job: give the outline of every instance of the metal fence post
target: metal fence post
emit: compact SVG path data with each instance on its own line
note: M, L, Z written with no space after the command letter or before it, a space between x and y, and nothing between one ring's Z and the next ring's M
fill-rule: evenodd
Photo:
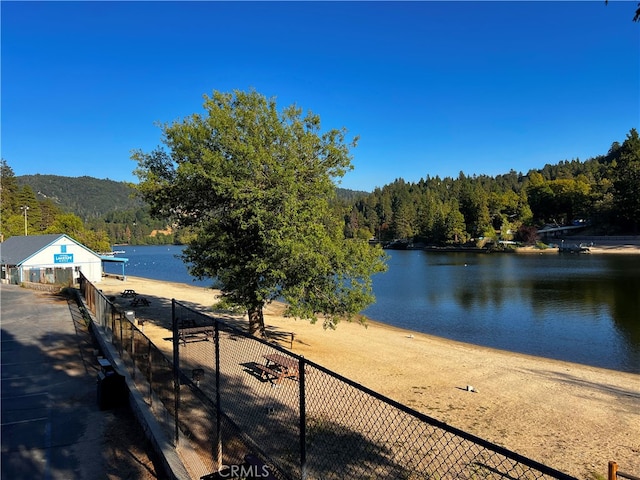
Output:
M148 395L149 393L149 403L150 407L153 407L153 380L152 357L152 343L150 339L148 339L147 363L148 376L149 390Z
M299 426L300 434L300 458L301 480L305 480L307 476L306 465L306 407L305 384L305 359L301 356L299 359L298 373L299 372L299 404L300 413L299 418L300 422Z
M130 342L132 366L133 365L131 372L132 378L135 382L136 373L135 375L136 368L135 353L135 329L133 323L130 323L131 333L131 340Z
M179 419L180 395L180 375L179 350L178 325L175 312L176 308L176 303L175 299L172 299L172 321L173 343L173 362L174 384L174 411L175 433L174 439L176 448L178 446L179 438Z
M217 466L218 469L221 469L223 464L223 457L222 455L223 451L221 427L222 421L221 408L220 377L221 376L220 369L220 353L219 330L219 324L216 318L214 325L214 337L215 359L215 377L216 399L216 444L214 453Z
M121 313L119 321L119 334L118 343L120 352L120 356L122 359L123 355L124 348L123 341L123 325L122 327L123 321L123 314Z
M613 461L609 461L608 464L608 480L616 480L618 467L617 463Z

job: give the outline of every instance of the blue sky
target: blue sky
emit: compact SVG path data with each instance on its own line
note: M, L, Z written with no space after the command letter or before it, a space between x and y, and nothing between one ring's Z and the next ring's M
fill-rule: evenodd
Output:
M294 103L321 116L323 129L345 127L361 141L352 152L354 169L342 179L341 187L369 191L400 178L413 182L425 177L507 173L511 169L521 172L564 160L587 159L607 152L613 141L623 142L629 130L640 126L640 24L632 22L637 2L595 1L480 2L89 2L1 2L1 31L2 156L18 175L38 173L135 181L132 149L151 150L162 142L157 122L170 122L202 110L203 96L214 91L251 90L276 98L280 108Z

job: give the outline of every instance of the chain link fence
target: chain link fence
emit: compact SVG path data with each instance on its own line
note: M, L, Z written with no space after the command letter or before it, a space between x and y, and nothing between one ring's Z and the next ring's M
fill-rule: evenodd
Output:
M141 325L137 325L134 318L118 308L115 304L105 297L103 293L81 275L80 284L81 293L89 310L93 313L94 321L103 328L108 340L117 350L130 376L135 383L138 390L169 438L177 438L175 421L176 401L177 396L174 386L174 363L142 332Z
M413 410L291 352L279 345L288 343L288 338L255 338L225 322L172 300L173 358L169 359L159 351L133 322L90 284L80 283L85 300L101 325L110 333L128 368L160 422L174 441L194 478L210 477L224 465L241 465L249 454L267 464L273 478L313 480L350 479L553 479L576 480L570 476Z

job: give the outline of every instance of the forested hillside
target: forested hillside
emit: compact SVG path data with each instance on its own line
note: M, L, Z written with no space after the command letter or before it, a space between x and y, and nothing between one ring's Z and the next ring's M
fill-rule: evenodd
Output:
M63 233L68 235L97 252L102 252L110 250L110 240L105 231L101 230L93 230L87 226L79 216L62 207L58 199L40 194L39 198L30 185L20 184L12 169L4 159L0 162L0 217L1 221L0 230L0 241L12 236Z
M98 251L109 251L112 244L170 244L177 240L173 232L167 228L167 222L150 216L146 205L137 197L134 186L128 183L90 177L68 177L52 175L31 175L16 177L3 159L3 198L7 199L3 206L3 234L5 239L13 235L24 235L24 220L26 220L28 234L49 233L66 233ZM25 219L23 206L29 207Z
M636 130L632 128L623 143L613 142L607 153L592 159L563 161L524 173L513 171L497 176L468 176L461 172L457 178L426 177L415 183L399 179L370 193L339 189L335 207L344 218L345 235L349 237L374 238L384 241L400 240L435 245L460 244L471 241L477 244L498 240L515 240L531 243L536 240L536 230L543 225L586 225L588 233L606 235L628 233L637 235L640 224L640 139ZM5 238L14 235L24 235L25 221L29 234L66 233L99 251L106 250L110 244L156 244L179 243L188 232L173 231L166 221L151 217L146 205L134 196L135 188L131 184L87 177L74 178L50 175L32 175L16 177L6 161L2 159L2 222L0 234Z
M106 179L99 179L87 176L79 177L68 177L52 175L44 175L37 174L16 177L19 186L29 186L35 193L38 200L48 199L53 203L68 212L74 213L85 221L102 217L111 212L136 209L142 207L142 202L134 197L135 191L133 185L123 182L118 182Z
M5 239L15 235L25 235L25 219L28 234L67 233L97 251L107 251L115 244L169 244L181 242L181 232L174 232L166 221L151 217L146 205L137 197L134 185L128 183L90 177L68 177L53 175L35 175L15 176L10 166L3 159L2 166L3 205L1 233ZM368 193L342 189L338 189L339 198L349 202L365 197ZM29 207L25 218L23 206Z
M625 233L637 233L640 222L640 141L637 130L632 129L623 143L614 142L606 154L583 162L578 160L562 161L525 174L513 171L495 177L483 176L466 176L462 171L457 178L428 177L413 184L399 179L348 205L344 205L346 235L364 238L372 236L381 241L403 240L434 245L460 244L470 241L480 244L495 240L513 240L534 243L536 230L546 224L557 225L585 225L587 233L606 235Z

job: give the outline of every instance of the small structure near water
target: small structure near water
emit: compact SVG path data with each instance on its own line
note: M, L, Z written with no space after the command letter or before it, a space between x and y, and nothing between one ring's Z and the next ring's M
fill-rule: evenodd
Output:
M558 252L561 253L590 253L590 249L588 247L584 246L581 243L580 245L574 244L569 246L565 246L563 241L563 244L558 247Z

